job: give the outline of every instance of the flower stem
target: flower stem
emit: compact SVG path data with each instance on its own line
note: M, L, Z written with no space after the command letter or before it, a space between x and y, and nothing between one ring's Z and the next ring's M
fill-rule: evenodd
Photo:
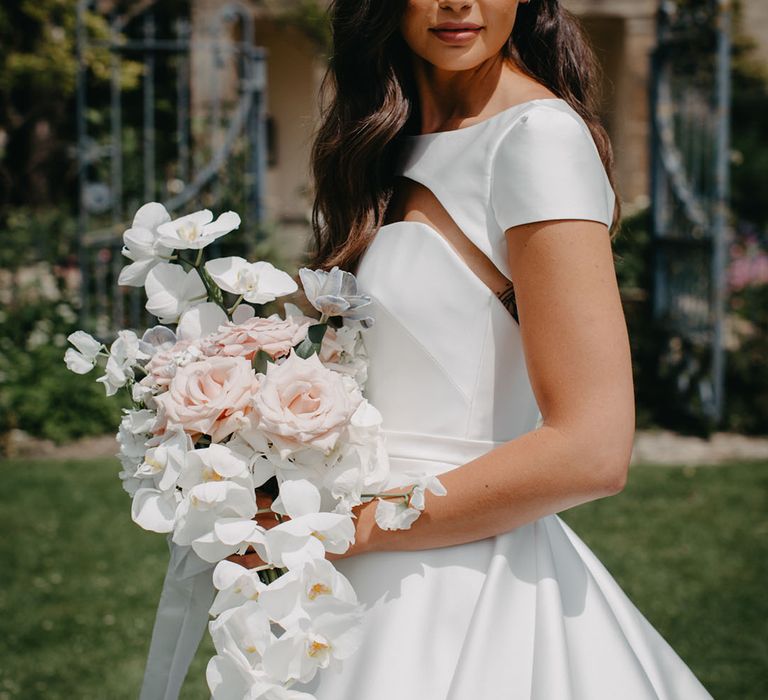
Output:
M227 310L227 314L231 316L234 311L240 304L243 301L244 295L240 295L233 305Z
M379 493L365 493L361 494L361 497L406 497L411 495L412 491L404 493L383 493L385 492Z

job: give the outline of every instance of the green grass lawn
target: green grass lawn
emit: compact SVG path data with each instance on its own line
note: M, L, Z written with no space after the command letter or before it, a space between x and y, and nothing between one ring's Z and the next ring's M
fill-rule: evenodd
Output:
M20 699L117 700L137 697L168 553L165 536L144 532L130 521L128 497L119 486L117 460L0 462L0 637L0 700ZM723 467L677 468L633 467L627 487L621 494L567 511L562 515L605 564L637 606L685 660L717 700L768 698L768 464L740 464ZM209 699L203 671L213 649L206 635L181 696L184 700Z

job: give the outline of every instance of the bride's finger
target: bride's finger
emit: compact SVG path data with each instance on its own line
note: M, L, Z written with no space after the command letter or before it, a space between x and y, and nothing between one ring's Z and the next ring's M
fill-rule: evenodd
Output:
M252 519L254 520L262 527L269 530L282 522L275 513L264 513L256 515ZM282 516L282 521L284 522L291 519L286 516Z
M262 566L266 563L255 553L247 553L243 555L234 554L226 557L227 560L249 569L259 566Z

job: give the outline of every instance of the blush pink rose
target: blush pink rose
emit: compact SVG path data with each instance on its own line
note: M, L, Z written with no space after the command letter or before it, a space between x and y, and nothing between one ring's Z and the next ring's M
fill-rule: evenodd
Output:
M276 313L268 317L253 317L239 324L227 322L219 326L218 331L207 338L209 345L205 352L210 354L243 357L251 361L260 348L274 359L288 354L292 348L305 338L311 319L297 322L292 316L284 320Z
M258 394L260 382L249 361L241 357L209 357L178 368L166 392L154 397L158 407L158 417L155 432L163 432L169 423L178 424L195 439L202 434L210 435L213 442L219 442L246 423L252 409L254 396Z
M325 367L315 353L305 360L293 352L279 364L269 363L258 393L254 398L254 411L251 418L266 437L274 443L283 459L294 452L307 447L316 449L328 454L335 446L353 414L363 399L357 383L342 375Z
M168 349L155 352L145 365L147 376L142 379L140 383L146 386L152 386L167 387L173 378L179 366L180 361L185 364L190 361L199 359L203 354L194 340L180 340Z

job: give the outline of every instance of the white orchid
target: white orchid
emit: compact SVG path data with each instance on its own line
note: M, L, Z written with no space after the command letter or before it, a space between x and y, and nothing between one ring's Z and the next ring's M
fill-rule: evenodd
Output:
M206 671L206 678L214 700L314 700L313 695L291 690L266 672L261 660L277 639L271 630L269 619L259 604L253 601L247 601L241 606L224 611L214 620L209 623L209 630L218 654L209 661Z
M162 533L172 532L174 526L176 510L181 500L181 494L176 488L176 482L185 465L188 455L194 452L191 438L180 428L174 428L167 431L161 436L154 436L145 442L146 451L141 462L130 478L133 491L133 499L131 512L133 521L146 530Z
M209 659L206 669L206 681L211 693L212 700L244 700L256 697L251 690L264 684L265 676L264 672L257 672L240 653L234 653L226 649Z
M280 494L272 504L272 509L276 512L288 515L290 519L271 528L264 533L265 549L255 546L261 558L277 566L285 566L291 569L301 566L305 561L315 558L324 558L325 552L342 553L348 549L355 536L355 527L352 518L345 514L320 511L321 495L316 486L306 479L297 479L283 482L280 486Z
M333 604L325 603L327 610L321 612L315 617L302 617L275 641L267 647L263 653L263 667L270 676L282 682L298 681L306 682L312 679L318 670L329 666L351 656L358 649L361 639L361 626L362 611L359 607L349 608L342 612Z
M290 689L271 680L261 669L254 669L244 661L242 657L228 652L224 654L218 654L210 659L206 669L206 678L213 700L315 700L315 696L303 692Z
M193 459L199 450L194 450L191 439L181 426L170 426L161 437L150 440L148 444L152 445L146 452L142 463L135 474L141 478L154 478L157 488L163 491L168 491L176 486L180 476L186 468L187 462Z
M227 443L228 448L242 455L246 455L248 460L249 468L254 487L259 488L271 477L275 476L275 467L267 456L269 450L267 441L263 434L250 425L236 432Z
M229 444L212 443L209 447L194 450L190 452L178 480L179 486L186 492L190 490L195 486L202 483L227 479L246 487L252 486L252 480L250 474L248 457L230 448Z
M303 320L307 318L307 316L302 308L290 302L284 302L283 306L284 310L284 316L286 319L290 317L294 317L301 322ZM311 319L315 321L318 319Z
M155 325L152 328L145 330L139 342L140 349L150 357L156 353L161 351L170 349L176 343L177 339L176 333L165 326L161 325Z
M229 320L226 313L218 304L211 302L203 302L189 308L181 314L178 322L177 333L179 340L197 340L218 330L218 328Z
M136 213L133 220L132 227L124 232L122 254L133 262L122 269L118 278L118 285L138 286L144 285L147 274L154 266L170 257L173 252L172 248L163 245L158 239L158 227L170 220L170 216L162 204L155 202L150 202L142 206Z
M244 300L250 303L263 304L296 291L299 287L293 278L267 261L260 261L251 263L241 257L233 256L211 260L205 263L205 269L220 288L231 293L243 296Z
M181 498L180 494L175 490L164 491L153 487L139 487L133 497L131 513L132 520L146 530L162 533L168 533L173 530L175 521L175 514Z
M351 612L358 604L357 596L349 580L336 569L331 562L324 558L307 560L300 568L288 571L259 592L259 601L272 619L287 628L297 624L299 618L316 616L320 613L329 609L326 603L332 600L337 602L336 609L340 612Z
M241 221L239 215L231 211L221 214L214 222L212 211L205 209L162 224L157 229L158 239L161 244L177 250L193 249L198 250L203 248L220 237L238 228Z
M76 347L74 348L68 348L65 353L64 358L66 365L69 370L79 374L85 374L91 370L95 365L98 354L103 345L89 334L81 330L79 330L70 334L66 339Z
M226 654L240 662L246 667L254 668L260 663L262 655L275 639L275 635L272 633L268 616L261 606L256 601L247 601L240 606L224 611L215 619L209 622L209 630L217 651L221 654Z
M110 346L109 355L106 365L104 375L95 380L104 384L108 396L114 395L118 389L125 385L129 379L134 379L134 372L133 368L139 360L145 360L150 357L139 348L139 339L132 330L120 330L117 337Z
M240 324L244 323L255 316L255 310L251 305L241 303L234 310L231 315L233 319L231 319L234 324Z
M146 309L159 319L160 323L176 323L183 312L207 300L207 291L196 269L191 269L187 272L179 265L167 263L159 263L147 275L145 285L147 296Z
M241 605L249 600L259 600L260 595L268 586L260 580L258 570L249 569L225 559L218 562L213 570L212 581L218 592L209 610L211 615L218 615L224 611ZM284 577L280 576L277 581Z
M353 274L334 266L330 272L319 269L300 268L299 274L307 299L312 306L324 315L329 316L341 316L353 321L358 321L365 329L373 324L373 318L367 315L366 307L371 305L371 296L358 294L356 278Z
M151 481L136 477L136 471L144 460L144 456L147 448L146 444L156 417L155 412L146 409L136 410L123 409L123 414L116 437L120 449L116 455L120 460L122 468L118 475L122 482L123 488L132 497L141 485L152 485Z
M436 475L407 474L401 473L413 486L410 498L400 497L394 502L380 498L375 511L375 521L379 527L386 530L403 529L408 529L419 516L425 507L425 489L436 495L445 495L447 491Z
M256 540L261 529L256 522L251 520L257 511L254 489L229 480L215 481L205 481L192 487L178 506L172 541L182 545L190 545L199 556L206 561L214 563L238 551L242 539L236 538L234 544L228 544L234 540L228 536L227 524L234 522L238 528L237 535L245 524L250 528L248 534L251 539ZM220 534L225 534L226 542L221 539Z

